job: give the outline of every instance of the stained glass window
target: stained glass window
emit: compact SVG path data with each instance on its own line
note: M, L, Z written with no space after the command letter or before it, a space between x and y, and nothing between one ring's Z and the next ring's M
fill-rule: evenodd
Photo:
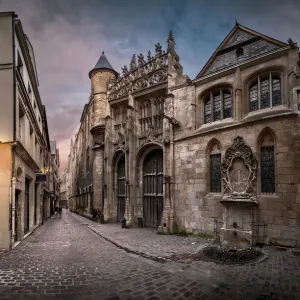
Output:
M213 106L214 104L214 121L222 119L221 118L221 95L219 94L215 94L214 97Z
M211 120L211 111L210 98L209 98L205 100L204 105L204 123L209 123Z
M266 193L274 193L275 191L275 172L274 151L274 146L264 146L260 148L260 152L261 160L260 158L261 168L261 192Z
M258 85L256 82L249 90L249 112L254 111L258 109Z
M210 157L210 176L211 192L212 192L216 193L221 192L221 154L219 153L217 154L211 154Z
M270 107L270 91L269 78L264 78L266 79L262 79L260 83L261 97L261 109L265 108Z
M232 116L232 97L230 92L224 92L223 95L223 107L224 111L223 114L224 118L228 118Z
M272 79L272 106L276 106L281 105L281 88L280 77L278 76L273 76Z

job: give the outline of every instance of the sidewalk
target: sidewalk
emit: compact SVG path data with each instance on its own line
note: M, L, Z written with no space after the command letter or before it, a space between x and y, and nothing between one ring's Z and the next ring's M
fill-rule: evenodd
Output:
M110 223L106 224L99 224L74 213L68 212L75 218L82 223L87 225L90 229L108 241L125 250L142 256L156 260L165 260L169 256L176 254L185 254L187 253L192 254L196 253L203 248L213 242L213 240L204 238L189 236L165 235L157 234L157 229L144 227L145 228L121 228L121 224Z

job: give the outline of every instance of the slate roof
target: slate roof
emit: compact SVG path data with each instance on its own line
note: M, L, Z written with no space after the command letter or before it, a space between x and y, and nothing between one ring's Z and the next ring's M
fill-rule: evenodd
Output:
M92 71L97 70L105 69L107 70L111 70L115 73L117 74L117 73L111 65L107 59L104 53L104 51L103 50L102 54L99 59L95 66L89 73L89 75L90 75Z

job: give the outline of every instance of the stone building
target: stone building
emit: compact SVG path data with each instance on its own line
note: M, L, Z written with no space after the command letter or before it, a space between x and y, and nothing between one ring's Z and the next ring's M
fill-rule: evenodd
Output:
M60 163L59 154L59 150L56 145L56 141L50 141L51 164L50 185L51 196L52 200L51 209L52 210L54 206L59 206L60 196L60 188L59 171ZM51 210L51 215L53 213Z
M68 189L68 169L65 169L63 173L60 177L60 205L65 208L68 207L69 192Z
M121 76L114 70L103 53L96 65L89 73L91 81L91 95L82 113L80 129L71 145L69 160L70 208L87 216L96 208L103 214L104 220L114 222L125 218L131 224L157 227L159 231L169 233L181 231L185 232L214 234L220 236L222 244L243 248L256 243L270 243L291 246L300 246L300 71L299 48L290 38L286 44L243 26L237 23L214 53L195 79L191 80L183 71L179 56L176 52L174 37L170 31L166 53L158 42L155 46L154 56L149 50L147 57L133 55L129 68L125 65Z
M45 138L48 134L48 129L45 125L45 113L39 93L39 84L36 67L33 47L23 30L21 22L14 12L2 12L0 16L0 79L1 101L0 120L1 124L0 139L0 248L9 249L30 234L42 221L43 204L42 197L44 193L45 171L45 151L49 151L45 145Z

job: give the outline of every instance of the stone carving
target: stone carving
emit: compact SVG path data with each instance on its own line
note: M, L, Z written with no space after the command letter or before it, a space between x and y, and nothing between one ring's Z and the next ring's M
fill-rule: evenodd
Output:
M130 63L130 71L132 71L136 69L137 67L136 60L136 56L134 53Z
M163 122L164 124L163 129L164 143L166 144L170 143L170 122L168 118L164 118Z
M121 68L122 70L122 72L123 76L128 74L128 69L126 65L123 66L125 67Z
M149 49L147 57L148 62L154 59L155 58L151 55L151 51Z
M230 200L243 201L243 199L246 201L255 201L255 189L254 185L256 177L257 169L257 161L252 152L251 148L244 143L243 138L239 136L235 138L232 146L226 150L225 159L222 164L222 177L224 192L223 200Z
M157 57L162 55L162 47L160 43L156 43L158 44L155 44L156 57Z
M138 66L140 67L146 63L144 59L143 53L142 55L141 53L138 57Z

